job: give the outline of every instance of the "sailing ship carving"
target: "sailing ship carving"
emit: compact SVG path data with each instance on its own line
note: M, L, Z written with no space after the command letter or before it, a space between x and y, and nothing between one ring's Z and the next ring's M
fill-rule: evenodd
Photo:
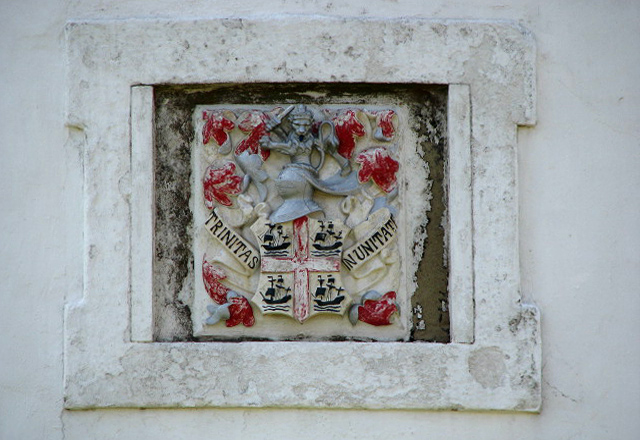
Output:
M340 309L340 304L345 300L344 287L335 285L336 279L332 274L327 277L325 286L325 279L322 275L318 275L317 278L319 284L314 293L314 309L318 311L336 311Z
M341 247L343 244L343 230L336 230L332 221L327 221L319 220L320 228L316 233L312 245L315 250L312 251L313 255L324 256L339 255L341 252Z
M277 311L287 311L289 308L288 302L292 299L291 288L284 285L284 280L282 275L276 277L269 275L268 278L269 286L264 293L260 292L264 302L266 305L264 310Z
M284 230L282 224L267 223L268 229L262 239L262 247L265 251L265 255L273 256L274 255L282 256L286 255L287 251L291 244L289 237Z

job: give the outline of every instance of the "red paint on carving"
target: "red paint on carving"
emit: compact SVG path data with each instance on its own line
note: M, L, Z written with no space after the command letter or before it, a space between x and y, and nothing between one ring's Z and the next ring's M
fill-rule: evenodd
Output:
M270 150L264 150L260 148L259 141L263 136L267 135L266 122L269 117L263 112L258 110L254 110L247 113L243 120L238 124L238 128L244 133L248 133L248 137L242 140L236 147L235 154L239 155L248 149L253 154L260 154L263 161L267 160L270 154Z
M381 131L383 139L388 141L392 139L395 133L395 128L393 124L393 118L396 113L392 110L385 110L383 111L376 112L376 125Z
M389 325L391 315L398 310L395 301L397 292L391 291L384 295L378 300L366 300L363 305L358 308L358 319L363 322L376 326Z
M319 133L319 128L322 123L322 121L314 121L311 126L311 133L315 136L317 136Z
M384 147L379 147L366 150L358 155L356 162L362 165L357 175L359 182L363 183L371 179L383 190L388 193L392 191L395 187L397 182L396 174L399 169L399 163L391 157L388 151Z
M244 297L241 296L230 298L230 307L229 305L230 318L226 320L225 326L232 327L242 323L244 326L249 327L253 326L255 322L253 311L248 300Z
M309 259L308 236L308 217L304 216L293 221L294 233L295 238L294 247L294 259L298 264L294 271L294 316L301 322L307 319L310 313L309 300L309 270L313 270L315 261Z
M227 162L223 167L219 168L208 167L203 180L205 205L209 209L214 209L214 200L225 206L231 206L232 202L227 195L236 195L240 193L242 180L240 176L235 175L236 165L231 162Z
M220 283L220 280L225 279L227 276L223 269L206 261L206 257L203 257L203 261L202 272L205 288L212 300L218 304L223 304L227 302L226 297L229 290L227 287Z
M350 160L355 149L355 138L364 136L365 134L364 126L357 118L354 110L349 109L340 111L335 117L331 118L335 125L336 135L339 141L338 152L340 155Z
M296 258L301 259L305 259L309 256L308 239L308 216L304 216L298 218L293 221L293 225L295 233L295 241L294 246Z
M203 259L203 279L205 287L209 295L214 302L220 305L229 303L230 318L226 322L226 327L232 327L241 323L248 327L254 325L255 321L252 309L248 301L245 297L234 297L227 300L227 295L230 289L223 285L219 282L227 277L225 271L220 267L207 262L206 255Z
M203 111L202 118L206 121L202 130L203 144L207 145L212 137L214 139L218 146L221 146L229 140L228 131L232 130L235 126L234 122L228 119L223 115L223 111L216 110L218 111Z

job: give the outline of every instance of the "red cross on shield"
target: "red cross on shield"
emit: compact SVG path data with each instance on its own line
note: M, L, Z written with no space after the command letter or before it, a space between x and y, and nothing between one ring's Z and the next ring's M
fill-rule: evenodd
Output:
M276 313L290 316L301 322L318 313L344 314L351 301L342 284L340 276L340 261L344 239L349 229L340 221L310 219L304 216L289 222L275 224L263 219L255 223L251 228L260 242L261 262L261 272L257 291L251 301L261 309L263 314Z

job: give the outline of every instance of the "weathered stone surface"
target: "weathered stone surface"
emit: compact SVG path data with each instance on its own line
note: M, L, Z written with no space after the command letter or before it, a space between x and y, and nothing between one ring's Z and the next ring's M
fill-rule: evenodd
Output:
M85 128L85 274L83 299L66 307L65 386L66 408L117 407L258 406L369 408L492 409L535 411L539 410L541 377L539 317L535 307L520 304L519 279L516 167L516 124L532 124L535 119L534 43L530 34L516 25L488 22L300 18L238 19L190 21L121 21L70 23L67 29L70 68L69 125ZM132 343L130 330L131 260L132 237L131 207L132 175L143 171L131 167L129 120L131 87L140 84L194 84L298 81L303 82L391 82L437 84L465 84L469 86L471 188L449 187L449 191L470 191L472 208L473 274L473 308L459 307L467 316L450 315L453 335L458 324L473 322L473 343L432 344L424 343L281 342L221 343ZM504 374L487 374L483 367L504 365ZM279 40L265 52L265 41ZM329 367L338 366L334 375L326 374ZM258 375L255 371L270 371L270 376Z

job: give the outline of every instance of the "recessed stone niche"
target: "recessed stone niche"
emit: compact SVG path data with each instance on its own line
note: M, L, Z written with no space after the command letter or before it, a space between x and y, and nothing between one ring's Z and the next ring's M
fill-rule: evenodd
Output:
M155 87L155 180L154 339L158 341L205 340L316 340L449 341L446 183L447 173L447 87L393 84L271 84ZM288 118L302 105L313 121L308 137L316 141L308 174L317 177L312 195L305 201L288 202L285 223L268 219L284 203L277 189L279 175L291 160L284 153L260 148L260 138L266 135L278 140L289 131ZM296 239L292 221L307 215L312 235L308 265L321 265L332 259L338 262L335 273L303 269L304 282L293 283L300 273L262 271L260 257L264 262L300 259L291 243ZM261 222L273 245L261 243L252 226ZM212 234L204 224L214 211L217 223ZM274 134L265 133L268 120L278 123ZM205 195L206 178L217 180ZM307 214L300 204L318 204ZM299 307L307 299L307 312ZM255 263L247 266L249 254ZM326 140L334 135L334 146ZM234 300L226 300L229 290Z
M535 39L516 23L452 20L294 17L182 20L122 20L70 22L66 30L69 69L68 148L83 152L85 221L84 226L84 277L81 292L68 292L65 316L65 407L72 410L105 407L266 407L540 411L541 357L540 315L535 305L524 303L520 293L517 186L517 126L535 124ZM275 301L287 297L269 293L270 281L251 273L243 284L217 269L209 271L208 288L203 280L203 261L217 266L218 244L228 239L212 212L234 228L242 228L242 239L256 251L278 234L296 237L306 230L309 256L318 236L343 233L341 261L325 247L331 264L319 263L324 272L299 295L298 310L261 317L269 302L252 301L257 293ZM336 172L350 174L343 157L371 197L385 199L364 213L385 218L394 210L407 213L385 237L397 240L399 272L395 299L387 295L396 284L356 288L344 256L357 241L347 213L367 198L348 202L345 187L331 194L321 189ZM271 150L270 157L236 161L236 150L253 131L248 108L272 121L293 115L312 126L319 122L317 142L329 146L322 168L317 153L293 159L278 142L306 148L306 130L297 141L275 133L277 124L269 123L269 138L258 145ZM304 219L282 220L280 207L291 197L283 183L292 168L304 182L318 181ZM349 108L363 127L352 132L354 150L331 151L330 133ZM286 276L296 282L289 262L271 261L263 268L286 292ZM246 313L227 312L238 324L228 328L224 305L234 301L251 305L254 323ZM280 243L271 244L272 258L294 259ZM368 298L388 313L359 313ZM232 177L228 186L210 186L225 172ZM389 114L394 136L377 121ZM321 288L330 285L341 294L327 298ZM293 246L306 260L305 245ZM381 163L387 164L387 173L376 174Z

